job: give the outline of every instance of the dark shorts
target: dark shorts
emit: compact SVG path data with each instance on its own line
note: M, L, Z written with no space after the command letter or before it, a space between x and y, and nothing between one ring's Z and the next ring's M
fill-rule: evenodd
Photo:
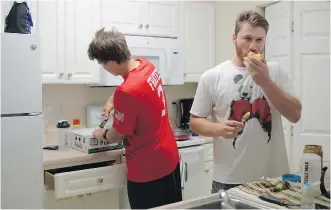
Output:
M229 184L221 183L214 181L212 183L212 193L216 193L220 191L221 190L228 190L235 187L239 186L241 184Z
M132 209L144 209L151 208L168 204L177 202L182 201L181 183L180 174L180 168L179 163L175 170L170 174L160 179L149 182L139 183L133 182L128 180L127 184L128 196L131 208Z

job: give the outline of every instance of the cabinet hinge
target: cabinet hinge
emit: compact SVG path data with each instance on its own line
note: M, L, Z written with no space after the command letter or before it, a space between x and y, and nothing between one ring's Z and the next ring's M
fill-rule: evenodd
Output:
M291 136L292 138L294 134L293 129L294 131L294 129L293 125L291 125L291 130L290 128L291 132L290 130Z
M294 32L294 22L292 22L291 27L291 31Z

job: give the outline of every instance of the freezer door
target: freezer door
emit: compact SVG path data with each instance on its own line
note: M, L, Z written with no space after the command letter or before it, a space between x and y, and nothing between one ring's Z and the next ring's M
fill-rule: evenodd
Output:
M43 209L43 161L42 150L43 128L43 115L36 116L16 117L1 117L1 209Z
M40 61L40 52L39 39L37 35L29 34L1 33L1 114L5 114L42 112L42 77Z

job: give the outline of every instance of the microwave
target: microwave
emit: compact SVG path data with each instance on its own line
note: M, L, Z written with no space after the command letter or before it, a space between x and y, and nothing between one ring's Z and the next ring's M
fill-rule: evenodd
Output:
M131 53L132 58L142 57L148 60L154 65L156 69L160 74L164 85L179 85L184 83L184 69L182 56L180 52L180 43L178 39L173 38L169 38L147 37L127 35L126 40L128 46ZM101 82L100 80L101 86L118 86L123 82L123 78L120 76L114 76L102 68L100 76Z

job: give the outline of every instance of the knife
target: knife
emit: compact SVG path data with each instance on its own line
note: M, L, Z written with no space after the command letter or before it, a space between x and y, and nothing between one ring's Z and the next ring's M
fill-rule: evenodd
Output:
M261 195L263 196L259 196L260 199L265 201L271 203L283 206L301 206L301 204L299 204L287 201L288 200L284 200L269 196L265 195Z
M108 120L109 119L108 116L106 116L102 123L98 126L101 128L105 128L104 127Z

